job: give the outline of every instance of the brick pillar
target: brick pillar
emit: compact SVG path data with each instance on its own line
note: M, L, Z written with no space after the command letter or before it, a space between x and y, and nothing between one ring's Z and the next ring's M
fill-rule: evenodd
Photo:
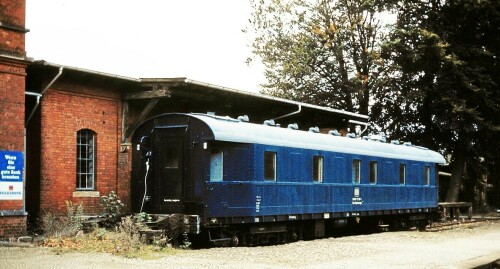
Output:
M0 0L0 171L0 239L8 239L26 234L26 215L24 205L23 155L24 149L25 81L27 61L25 55L25 32L25 0Z

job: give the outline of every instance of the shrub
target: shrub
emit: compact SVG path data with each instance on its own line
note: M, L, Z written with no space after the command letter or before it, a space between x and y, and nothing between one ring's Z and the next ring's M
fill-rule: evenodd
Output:
M118 197L114 191L112 191L106 196L104 196L100 197L100 204L102 207L101 215L106 218L105 226L109 227L113 227L115 226L120 222L120 218L122 214L121 211L123 209L124 205L118 198Z

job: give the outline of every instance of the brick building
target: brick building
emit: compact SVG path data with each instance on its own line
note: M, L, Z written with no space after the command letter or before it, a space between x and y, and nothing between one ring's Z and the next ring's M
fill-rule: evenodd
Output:
M13 167L23 172L22 179L0 181L0 187L8 188L0 191L0 240L26 234L27 218L34 220L43 212L66 214L65 201L82 202L86 214L96 214L100 212L99 197L115 191L129 208L135 208L131 203L131 175L134 171L132 165L132 150L136 147L130 143L136 126L155 115L171 112L208 112L235 117L246 114L250 116L252 122L261 122L271 118L280 119L280 124L297 123L301 126L317 126L322 127L347 126L349 120L366 121L367 116L253 93L249 93L183 78L132 78L34 60L27 58L24 46L26 30L24 25L25 9L25 0L0 0L0 169L14 173ZM25 165L15 163L11 168L2 168L1 157L6 155L15 156L25 160Z
M2 173L0 179L0 238L4 238L19 234L26 233L26 217L24 199L22 175L14 174L14 170L22 173L22 153L24 149L24 123L25 81L27 61L25 50L25 8L25 1L0 0L0 169ZM12 169L9 156L16 156L18 162Z
M27 173L26 192L32 194L26 199L27 209L31 216L43 212L65 212L65 201L82 202L87 213L92 214L99 213L98 198L112 191L119 193L125 201L128 194L128 180L121 175L119 163L122 124L121 120L122 110L121 96L123 92L137 86L138 80L46 63L47 62L32 62L28 68L27 89L41 96L40 98L27 97L27 111L32 115L27 124Z

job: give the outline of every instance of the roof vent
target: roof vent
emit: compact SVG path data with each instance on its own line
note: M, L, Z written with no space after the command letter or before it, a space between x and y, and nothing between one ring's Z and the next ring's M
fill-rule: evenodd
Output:
M363 136L362 139L364 140L368 140L366 141L370 140L370 137L368 136Z
M214 112L209 112L211 111L207 112L206 114L211 116L215 116L217 114Z
M263 124L269 126L276 126L276 124L273 119L269 119L271 120L265 120Z
M404 142L403 145L406 146L412 146L412 143L410 142Z
M336 130L330 130L328 133L328 134L336 136L340 136L341 134Z
M390 143L395 145L399 145L400 143L400 141L398 140L391 140L391 142Z
M352 133L348 133L346 136L346 137L351 138L356 138L356 134Z
M373 141L376 141L384 143L386 142L386 138L385 133L381 132L378 134L373 134L369 135L369 139Z
M309 132L318 133L320 132L319 127L315 126L317 127L313 127L309 128Z
M294 124L289 124L287 128L290 129L294 130L298 130L299 128L297 123L292 123Z
M243 122L249 122L249 118L248 115L242 115L244 116L240 116L236 119L238 119L238 121Z

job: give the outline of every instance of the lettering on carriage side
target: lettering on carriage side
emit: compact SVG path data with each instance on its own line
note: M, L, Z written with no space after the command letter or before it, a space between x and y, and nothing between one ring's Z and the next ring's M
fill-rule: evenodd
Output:
M262 198L260 197L262 196L257 195L256 198L255 206L256 210L255 212L258 213L260 212L260 207Z
M164 199L164 202L180 202L180 199Z
M352 204L355 205L362 205L363 203L363 201L361 197L360 196L360 190L357 186L355 189L354 187L354 194L352 200Z

